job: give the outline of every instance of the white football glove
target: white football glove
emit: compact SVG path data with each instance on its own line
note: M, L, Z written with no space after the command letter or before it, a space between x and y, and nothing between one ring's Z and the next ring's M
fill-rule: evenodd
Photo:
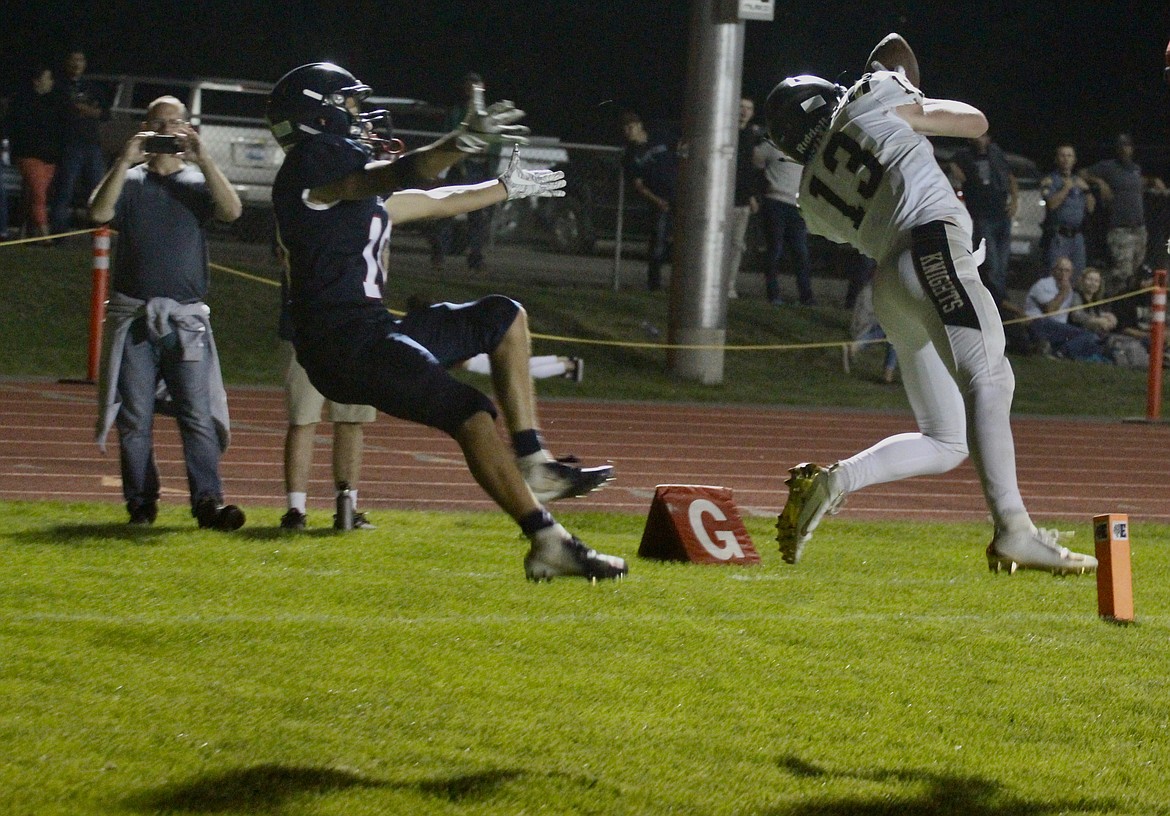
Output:
M525 116L525 112L516 108L512 102L507 100L496 102L485 108L483 86L476 85L472 87L472 95L466 116L460 125L456 145L460 151L471 154L485 153L492 144L528 145L529 128L515 123Z
M539 170L528 170L521 168L519 160L519 148L514 146L509 165L504 174L499 177L499 181L503 184L507 193L507 200L535 197L563 197L565 184L563 171Z

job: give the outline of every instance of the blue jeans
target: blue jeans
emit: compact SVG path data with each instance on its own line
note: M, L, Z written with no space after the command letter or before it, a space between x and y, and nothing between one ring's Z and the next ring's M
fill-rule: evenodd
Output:
M9 212L7 191L2 178L0 178L0 242L7 239L9 220Z
M54 189L51 205L50 222L53 233L64 232L72 226L72 210L74 195L79 182L87 198L98 185L104 175L106 168L100 145L96 144L66 144L54 178Z
M992 216L978 216L973 218L975 230L974 240L976 247L981 238L986 241L986 258L984 264L979 269L985 284L999 303L1007 297L1007 282L1011 245L1011 219L1006 212L1002 215Z
M886 334L879 324L875 324L855 338L856 341L878 341L886 339ZM883 365L884 369L891 370L897 366L897 355L892 344L886 343L886 350Z
M811 266L807 228L798 207L775 199L764 198L761 210L765 224L768 249L768 264L765 277L767 299L775 305L781 301L779 286L779 273L786 249L791 249L794 257L799 300L803 304L812 304L814 300L811 284Z
M171 395L182 442L192 509L200 499L211 498L222 504L222 488L218 469L221 452L211 413L210 389L211 359L207 353L198 361L183 361L177 335L173 333L153 343L146 332L145 318L137 318L130 328L123 351L117 389L122 404L115 422L120 438L120 458L124 497L130 512L145 504L156 502L159 496L160 480L153 453L152 429L156 403L156 387L161 377Z
M1070 236L1053 232L1050 239L1045 258L1046 265L1045 270L1051 270L1058 258L1066 257L1073 263L1074 273L1073 280L1076 281L1085 268L1087 262L1084 235L1080 232Z
M670 261L670 257L672 238L672 215L670 211L664 212L659 211L654 216L648 248L649 257L647 286L649 291L658 291L661 287L661 266Z
M1035 339L1048 342L1053 352L1059 356L1076 360L1092 360L1105 358L1105 349L1100 339L1095 333L1079 327L1047 317L1033 320L1026 324Z

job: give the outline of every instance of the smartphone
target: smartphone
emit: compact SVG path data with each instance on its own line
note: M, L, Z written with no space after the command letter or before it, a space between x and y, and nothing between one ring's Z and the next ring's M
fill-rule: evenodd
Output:
M144 141L142 150L146 153L165 153L176 154L182 152L177 136L157 134L147 137Z

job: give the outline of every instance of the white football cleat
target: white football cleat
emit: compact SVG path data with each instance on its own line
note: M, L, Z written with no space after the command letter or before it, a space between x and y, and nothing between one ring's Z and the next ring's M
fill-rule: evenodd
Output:
M584 577L595 583L598 579L620 579L628 573L628 568L624 559L599 553L588 547L576 537L567 532L561 524L555 524L537 532L531 539L532 545L524 561L525 572L528 579L534 581L549 581L556 577L567 576Z
M1071 551L1060 544L1060 538L1070 536L1053 529L1034 528L1014 533L997 533L986 552L990 571L998 573L1005 568L1010 575L1019 569L1044 570L1058 575L1095 573L1099 564L1095 557Z
M613 467L608 465L585 468L578 466L576 457L570 457L549 461L522 461L518 463L522 475L537 500L543 504L560 499L577 497L592 492L614 478Z

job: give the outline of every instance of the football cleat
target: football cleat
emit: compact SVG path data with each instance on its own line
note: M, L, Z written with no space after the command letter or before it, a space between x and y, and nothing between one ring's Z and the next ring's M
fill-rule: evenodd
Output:
M989 568L993 572L997 573L1004 569L1010 574L1023 569L1047 571L1057 575L1095 573L1099 564L1095 557L1071 551L1060 544L1060 539L1072 534L1050 529L1034 528L1014 533L997 533L986 552Z
M554 577L569 576L583 577L595 582L600 579L620 579L629 572L625 559L599 553L586 545L575 536L571 535L558 523L541 530L532 536L532 545L524 560L524 567L527 578L532 581L551 581Z
M577 497L592 492L614 478L612 465L607 465L585 468L577 466L577 458L569 456L553 461L521 462L519 466L523 477L538 501L542 504L560 499Z
M800 560L804 547L825 514L836 514L843 504L844 493L831 488L832 475L838 466L834 465L828 468L809 463L803 463L790 469L790 477L784 482L789 488L788 499L777 520L777 539L783 559L786 563L795 564Z
M283 530L304 530L307 525L307 518L306 514L294 508L290 508L281 518L279 527Z
M577 357L570 358L570 366L562 376L563 378L571 380L578 384L582 382L584 377L584 359Z

